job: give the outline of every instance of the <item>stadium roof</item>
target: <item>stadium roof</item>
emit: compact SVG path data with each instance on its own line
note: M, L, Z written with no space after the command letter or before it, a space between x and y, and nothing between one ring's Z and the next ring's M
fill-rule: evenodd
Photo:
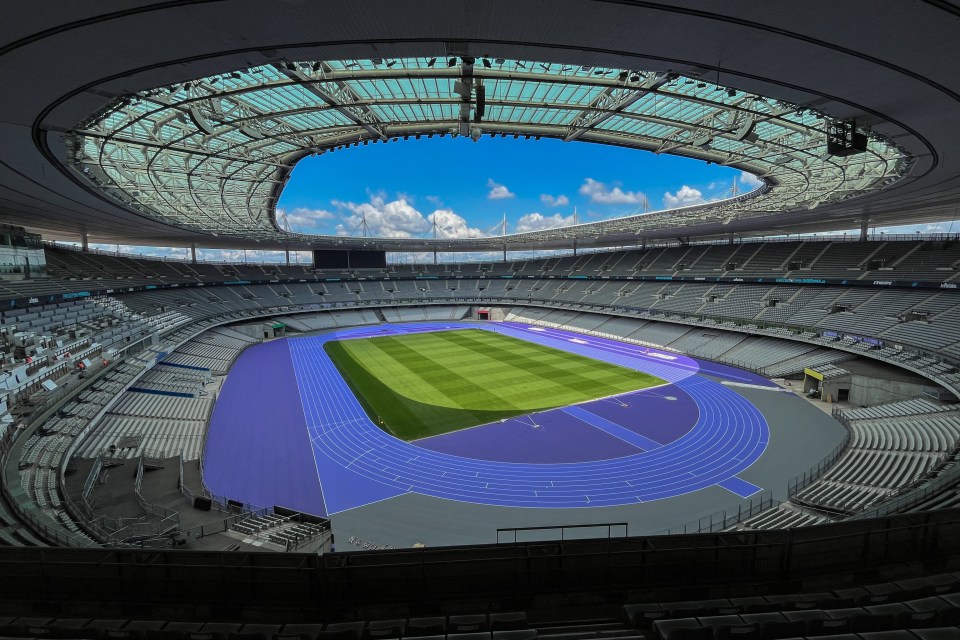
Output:
M647 238L764 234L857 227L955 217L960 195L960 170L948 154L960 141L954 122L960 110L955 59L960 10L946 2L891 3L874 19L866 2L780 4L743 0L716 13L714 3L594 0L358 2L319 6L312 2L192 1L156 3L105 2L71 7L50 15L14 5L0 29L0 79L18 95L0 108L0 211L5 221L23 224L51 238L74 239L84 232L97 242L243 247L367 246L398 250L468 250L553 247L628 244ZM384 240L286 234L274 220L276 200L297 159L353 145L434 134L538 136L603 143L680 154L747 170L764 178L762 189L728 201L553 230L493 238ZM869 135L868 152L844 157L826 154L824 129L830 122L853 119Z
M745 218L843 200L894 182L906 173L910 160L893 145L876 137L869 140L866 153L842 157L827 153L826 117L812 111L677 74L509 60L453 56L438 64L437 57L276 63L124 96L68 134L75 166L107 192L154 218L207 233L277 241L284 233L275 220L276 201L294 166L301 157L357 145L421 136L544 136L625 146L661 153L675 153L751 171L766 179L763 187L748 197L660 213L495 238L454 240L472 248L567 240L601 235L633 241L638 234L691 222Z

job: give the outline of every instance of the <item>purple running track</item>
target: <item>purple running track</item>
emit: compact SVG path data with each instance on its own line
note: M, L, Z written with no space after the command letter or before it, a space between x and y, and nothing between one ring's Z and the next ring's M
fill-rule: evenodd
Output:
M604 460L640 453L639 449L625 441L604 433L559 409L520 417L414 441L416 446L438 452L476 459L506 462L529 463L559 463Z
M208 487L216 494L232 497L242 496L244 502L260 507L276 506L277 496L284 496L282 506L312 513L325 514L326 510L303 412L299 391L286 339L270 342L245 350L234 364L221 390L210 421L204 459L204 478Z
M567 332L506 323L482 327L660 375L671 384L582 404L526 416L409 443L396 442L371 425L321 350L323 340L471 327L467 325L419 324L339 330L322 336L270 342L245 351L230 372L211 420L205 455L205 479L213 491L260 507L276 504L324 515L412 491L473 502L519 506L589 506L661 499L712 485L750 465L766 445L766 424L754 408L716 383L693 377L702 365L706 374L739 383L760 384L768 381L740 370L696 361L687 357ZM647 469L651 464L681 464L686 457L702 475L661 476ZM558 475L542 498L528 489L543 473ZM632 473L633 481L606 482L602 478L621 466ZM734 481L719 485L741 496L755 490L752 484ZM567 474L579 475L584 468L594 472L570 485ZM433 476L434 467L445 459L450 472ZM705 443L716 442L722 450L700 452Z

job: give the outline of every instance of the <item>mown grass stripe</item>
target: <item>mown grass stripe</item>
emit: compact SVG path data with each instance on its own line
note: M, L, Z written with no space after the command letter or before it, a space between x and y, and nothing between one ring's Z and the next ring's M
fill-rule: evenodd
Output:
M663 383L660 379L636 371L500 334L481 330L458 330L327 342L324 347L370 416L376 421L383 419L381 426L398 437L411 440L518 415L571 404Z
M628 369L597 361L591 361L581 357L580 362L567 360L559 361L555 358L548 362L541 362L517 353L517 349L522 349L521 345L540 346L514 339L510 343L493 344L488 341L473 340L472 335L456 336L460 345L482 356L491 358L507 363L529 375L533 374L543 377L549 377L557 383L577 392L582 389L584 384L596 384L611 388L618 388L615 382L626 379L632 380L643 375ZM470 334L469 331L448 333ZM443 335L441 339L450 340L449 336ZM583 369L583 374L579 373L577 369ZM604 378L609 378L611 382L606 382Z

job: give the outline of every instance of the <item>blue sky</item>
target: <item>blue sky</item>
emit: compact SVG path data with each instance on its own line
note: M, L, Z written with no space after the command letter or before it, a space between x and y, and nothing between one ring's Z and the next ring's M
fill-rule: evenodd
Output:
M431 236L434 218L446 237L471 237L496 233L505 213L509 232L532 230L572 223L575 207L582 222L641 212L646 202L651 210L698 203L730 190L735 179L743 192L754 188L759 182L732 169L685 158L589 143L483 137L477 142L448 136L359 146L301 160L282 194L278 209L286 217L291 231L360 236L365 218L369 235L408 237Z

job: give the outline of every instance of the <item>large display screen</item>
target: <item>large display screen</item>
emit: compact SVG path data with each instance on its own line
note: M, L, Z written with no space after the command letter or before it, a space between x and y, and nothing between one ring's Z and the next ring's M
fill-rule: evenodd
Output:
M314 250L314 267L321 270L338 269L386 269L386 253L382 251L342 250Z

